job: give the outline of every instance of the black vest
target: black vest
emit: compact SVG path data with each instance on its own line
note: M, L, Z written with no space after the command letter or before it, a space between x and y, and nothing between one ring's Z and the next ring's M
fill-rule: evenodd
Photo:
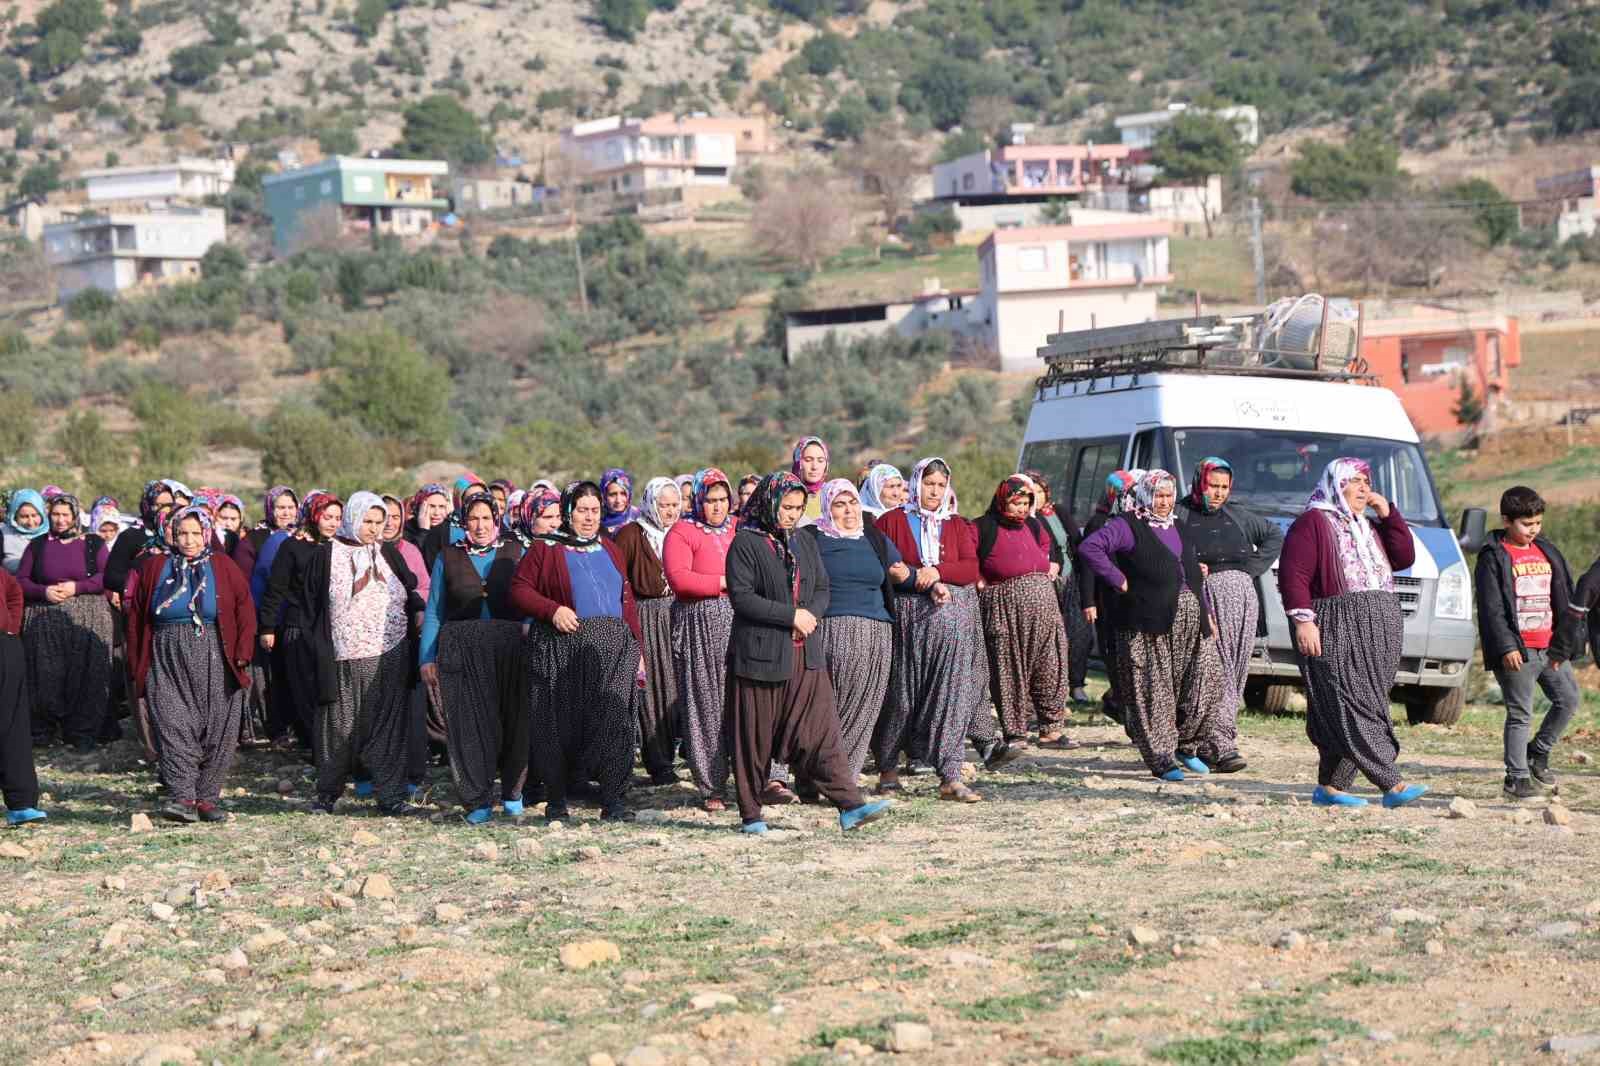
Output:
M491 618L499 620L519 620L509 601L511 582L523 553L523 547L513 538L507 537L496 551L486 578L481 578L466 550L455 544L443 550L446 621L477 621L481 616L483 604L487 600Z
M1134 532L1135 546L1131 552L1118 553L1117 562L1128 581L1129 593L1109 590L1114 621L1118 629L1150 634L1170 632L1176 616L1180 590L1186 578L1188 588L1198 597L1202 595L1203 581L1193 546L1188 540L1183 540L1181 561L1177 559L1146 522L1131 515L1120 516ZM1202 599L1201 630L1203 637L1212 634Z

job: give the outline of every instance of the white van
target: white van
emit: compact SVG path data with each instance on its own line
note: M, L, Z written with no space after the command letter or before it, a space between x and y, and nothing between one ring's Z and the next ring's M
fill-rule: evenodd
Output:
M1404 643L1395 694L1413 721L1452 723L1460 717L1468 666L1475 648L1471 573L1462 550L1481 545L1486 515L1479 509L1466 514L1461 540L1449 527L1417 436L1397 397L1360 371L1296 368L1260 351L1241 351L1216 317L1158 322L1056 335L1040 353L1049 367L1038 383L1020 455L1020 467L1041 469L1081 526L1103 496L1107 475L1119 469L1162 468L1175 474L1183 496L1198 460L1219 455L1234 466L1233 501L1285 527L1301 513L1328 460L1350 454L1371 463L1375 488L1397 505L1415 533L1417 554L1414 566L1395 575L1405 617ZM1279 594L1275 568L1261 580L1268 637L1256 641L1246 702L1255 707L1280 711L1301 677Z

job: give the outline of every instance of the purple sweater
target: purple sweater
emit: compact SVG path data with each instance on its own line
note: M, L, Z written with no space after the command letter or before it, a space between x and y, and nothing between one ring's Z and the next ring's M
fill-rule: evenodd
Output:
M50 585L65 581L76 582L76 595L97 595L103 592L103 577L110 550L103 544L98 555L97 572L92 578L88 577L85 565L85 543L82 536L63 542L51 534L31 541L23 553L16 576L27 603L47 603L46 590ZM41 550L43 554L42 565L43 585L33 581L34 558Z
M1033 573L1048 574L1051 561L1048 533L1044 532L1041 522L1041 531L1038 539L1026 525L1016 527L998 526L994 545L989 554L980 561L980 575L986 582L995 583Z
M1112 557L1119 553L1131 552L1137 544L1133 530L1127 521L1109 521L1079 546L1079 556L1100 579L1113 589L1120 589L1127 579ZM1151 532L1181 561L1183 551L1181 535L1175 525L1165 528L1151 525ZM1180 567L1180 588L1187 588L1187 580Z
M1307 510L1290 526L1280 557L1278 583L1285 612L1313 612L1313 601L1342 595L1347 590L1343 565L1340 560L1337 534L1327 516L1315 510ZM1397 507L1391 505L1389 517L1374 522L1369 519L1393 571L1409 569L1415 562L1415 545L1411 531Z

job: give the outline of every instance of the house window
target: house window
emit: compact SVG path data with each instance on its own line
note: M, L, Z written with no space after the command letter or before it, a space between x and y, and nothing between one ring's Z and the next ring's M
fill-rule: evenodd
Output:
M1046 246L1026 246L1018 249L1017 256L1017 270L1028 272L1042 272L1048 269L1048 258Z
M355 193L371 193L373 186L373 180L371 176L367 175L359 175L352 178L352 188Z
M974 176L970 173L962 175L962 189L969 191L974 187Z

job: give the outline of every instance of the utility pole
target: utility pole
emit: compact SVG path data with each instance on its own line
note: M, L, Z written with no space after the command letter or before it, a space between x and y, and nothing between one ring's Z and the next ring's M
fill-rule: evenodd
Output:
M1255 289L1256 303L1258 307L1266 307L1266 290L1264 252L1262 234L1262 220L1259 198L1252 196L1250 206L1251 238L1255 278Z

